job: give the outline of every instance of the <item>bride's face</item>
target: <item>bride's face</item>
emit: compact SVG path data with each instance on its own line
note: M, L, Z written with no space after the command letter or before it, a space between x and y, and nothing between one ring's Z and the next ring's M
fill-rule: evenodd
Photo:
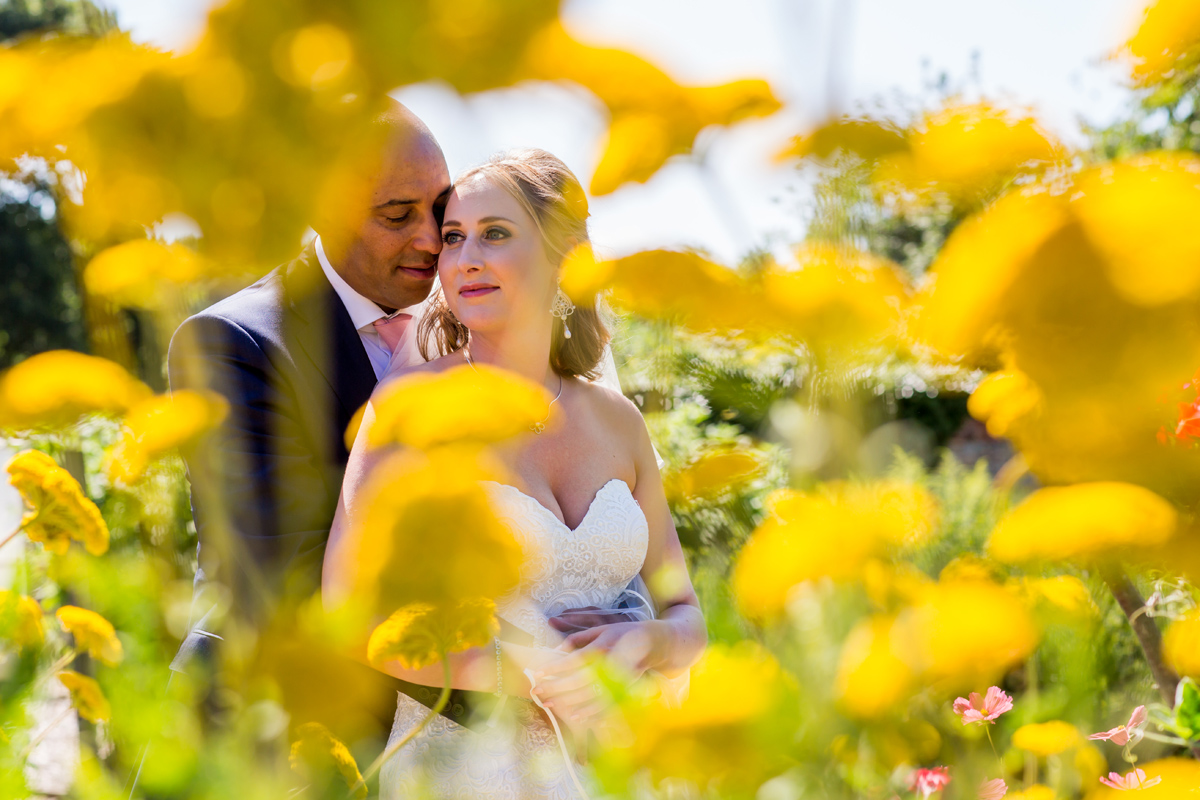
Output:
M473 331L484 332L503 328L515 320L543 321L548 327L551 322L549 311L556 287L556 268L545 252L542 238L534 221L514 197L485 177L478 176L454 188L447 204L442 231L443 245L438 264L441 285L450 309L461 322Z

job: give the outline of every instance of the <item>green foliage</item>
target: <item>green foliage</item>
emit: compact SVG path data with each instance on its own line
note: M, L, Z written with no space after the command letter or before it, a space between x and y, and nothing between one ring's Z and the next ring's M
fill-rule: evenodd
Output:
M0 261L4 266L0 279L0 367L7 367L34 353L56 348L85 349L85 340L82 313L82 301L70 248L59 227L53 200L46 184L37 181L17 185L7 193L0 193Z
M90 0L0 0L0 42L24 36L50 32L58 32L76 35L101 35L117 28L116 17L113 11L100 8Z

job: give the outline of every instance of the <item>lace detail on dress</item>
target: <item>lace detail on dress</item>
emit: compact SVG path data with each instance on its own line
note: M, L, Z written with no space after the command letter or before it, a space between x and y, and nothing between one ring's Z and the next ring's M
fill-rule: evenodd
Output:
M563 637L549 626L548 619L569 608L587 606L611 607L643 565L648 544L648 524L626 482L615 478L600 488L579 526L572 530L534 498L507 484L484 482L497 517L512 531L525 554L519 588L498 602L498 615L531 635L537 646L555 647ZM505 718L494 728L478 733L439 716L385 765L381 775L381 798L419 797L423 791L440 798L574 798L576 794L553 731L530 702L509 697ZM421 722L428 709L413 699L401 694L391 736L395 740Z

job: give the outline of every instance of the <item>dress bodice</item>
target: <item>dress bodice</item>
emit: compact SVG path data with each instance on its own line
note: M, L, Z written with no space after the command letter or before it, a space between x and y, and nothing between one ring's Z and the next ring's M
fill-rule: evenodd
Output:
M568 609L587 606L613 607L632 579L641 571L648 547L648 522L626 482L615 478L599 489L580 524L573 530L535 499L509 484L482 482L498 518L514 534L524 554L519 587L498 602L498 615L533 636L537 646L555 646L562 637L548 625L548 619Z

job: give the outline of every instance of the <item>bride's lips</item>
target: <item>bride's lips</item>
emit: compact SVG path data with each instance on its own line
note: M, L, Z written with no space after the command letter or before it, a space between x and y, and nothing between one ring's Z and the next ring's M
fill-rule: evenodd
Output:
M498 286L480 283L466 284L459 291L460 296L471 298L483 296L498 290Z
M411 267L399 266L400 270L416 278L424 280L431 280L437 275L437 264L431 266L422 268L418 267Z

